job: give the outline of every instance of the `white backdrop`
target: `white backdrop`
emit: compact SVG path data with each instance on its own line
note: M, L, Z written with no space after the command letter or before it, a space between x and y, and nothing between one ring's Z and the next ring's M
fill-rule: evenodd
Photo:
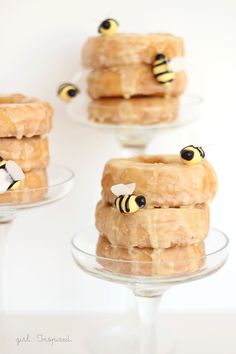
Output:
M8 284L10 309L18 311L117 310L123 310L125 297L130 296L128 291L122 287L91 278L78 270L71 259L69 242L71 237L76 230L93 221L94 208L100 192L100 179L104 163L109 158L120 154L118 146L112 138L75 125L67 115L63 103L59 102L55 94L58 83L68 79L78 69L81 46L88 35L96 34L97 25L105 18L111 16L120 21L123 31L140 32L171 32L185 37L187 57L187 67L189 74L189 92L197 93L204 97L205 103L200 124L160 136L149 147L149 153L164 152L176 152L187 143L195 143L190 138L209 146L205 151L219 174L220 190L212 206L212 224L226 231L231 239L231 254L227 265L217 274L207 279L177 287L166 294L161 307L166 311L204 310L236 311L236 301L235 271L236 263L236 244L234 232L235 164L235 84L236 76L235 72L236 54L235 42L236 30L236 1L199 0L194 2L186 0L164 2L159 0L134 1L50 0L0 0L0 92L20 92L52 101L56 109L54 129L50 137L51 155L53 161L63 163L73 168L76 174L76 185L73 192L64 200L56 204L22 214L15 222L10 232L9 251L10 264Z

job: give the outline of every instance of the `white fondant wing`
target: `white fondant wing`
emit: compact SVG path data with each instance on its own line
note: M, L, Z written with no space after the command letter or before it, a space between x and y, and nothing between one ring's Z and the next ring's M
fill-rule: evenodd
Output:
M5 169L0 169L0 193L2 193L6 192L8 188L12 183L13 181L9 174L7 173Z
M111 187L111 189L112 193L118 197L121 195L129 195L133 193L136 187L136 184L134 183L130 183L132 184L126 184L128 185L122 184L118 184Z
M24 174L22 170L19 165L18 165L13 161L9 160L6 164L6 166L5 166L7 171L14 181L20 181L24 180Z
M126 186L127 190L127 194L133 194L133 192L134 192L136 187L136 183L130 183L132 184L127 184Z

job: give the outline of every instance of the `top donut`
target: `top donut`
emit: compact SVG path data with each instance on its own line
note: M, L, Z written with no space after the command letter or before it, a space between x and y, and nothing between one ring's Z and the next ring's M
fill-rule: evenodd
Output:
M145 35L135 34L115 34L111 36L104 36L102 35L89 38L85 44L82 53L82 64L87 68L97 69L98 68L106 68L116 66L120 66L132 64L152 64L157 53L161 53L170 59L176 57L180 57L184 55L184 47L183 40L179 37L170 34L160 33L150 34Z
M135 183L136 187L135 191L136 195L141 195L146 197L146 207L149 208L166 206L171 207L178 207L188 205L196 205L210 202L215 196L217 189L217 179L215 171L207 160L203 159L197 163L191 163L191 156L185 160L188 164L184 163L179 155L165 155L145 156L146 155L125 159L112 159L106 163L103 174L102 181L102 197L104 201L110 204L114 204L115 197L111 190L111 187L118 184L124 184ZM192 152L186 149L188 153Z
M46 134L50 131L52 127L52 123L53 109L49 103L33 98L27 97L23 95L19 94L14 94L10 95L0 95L0 138L11 137L15 137L19 139L23 137L29 137Z

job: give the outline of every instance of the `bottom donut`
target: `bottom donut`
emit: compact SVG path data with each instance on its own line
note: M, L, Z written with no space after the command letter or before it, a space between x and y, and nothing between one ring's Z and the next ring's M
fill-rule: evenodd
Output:
M172 97L163 98L157 97L150 97L146 98L140 97L138 98L127 99L117 98L105 98L92 101L89 106L89 112L90 120L100 123L107 124L144 125L172 122L177 117L179 105L179 101L178 98Z
M43 199L47 192L48 181L47 176L47 169L36 169L29 172L25 173L25 178L18 189L14 190L10 190L0 195L0 204L6 203L9 204L26 204L35 202Z
M105 236L101 235L98 241L96 251L98 263L108 270L119 274L141 276L166 276L186 274L192 273L200 269L204 265L205 259L205 251L204 242L194 244L182 247L174 247L166 249L138 248L123 248L112 245Z

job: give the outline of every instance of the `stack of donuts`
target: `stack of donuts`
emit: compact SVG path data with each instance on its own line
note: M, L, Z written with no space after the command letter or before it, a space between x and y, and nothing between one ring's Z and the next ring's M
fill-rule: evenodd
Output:
M184 54L184 47L182 39L169 34L150 34L146 35L132 34L122 34L116 33L119 24L114 19L106 19L99 27L99 36L89 38L83 49L82 56L82 62L85 67L91 70L87 79L88 93L92 100L89 107L89 115L91 120L101 123L118 124L152 124L173 121L176 117L178 112L179 102L178 98L184 91L186 87L186 75L184 71L173 72L170 65L173 59L182 58Z
M11 94L13 95L0 96L0 155L3 160L12 160L20 166L24 173L25 177L19 188L14 191L8 191L0 195L0 203L28 203L40 200L46 192L47 186L47 167L49 160L48 140L46 134L52 129L52 122L53 110L49 103L43 102L34 98L30 98L20 94Z
M209 227L209 205L217 190L217 180L215 172L209 163L204 157L203 150L197 147L189 146L182 150L180 155L141 156L127 159L113 159L107 162L104 169L102 180L102 200L97 204L96 213L96 226L100 235L97 247L97 256L118 260L123 260L124 262L101 261L103 265L113 271L136 275L169 275L193 272L199 269L204 263L204 240L208 233ZM122 194L118 196L114 195L115 186L121 188L121 185L129 185L135 183L135 190L133 195Z

